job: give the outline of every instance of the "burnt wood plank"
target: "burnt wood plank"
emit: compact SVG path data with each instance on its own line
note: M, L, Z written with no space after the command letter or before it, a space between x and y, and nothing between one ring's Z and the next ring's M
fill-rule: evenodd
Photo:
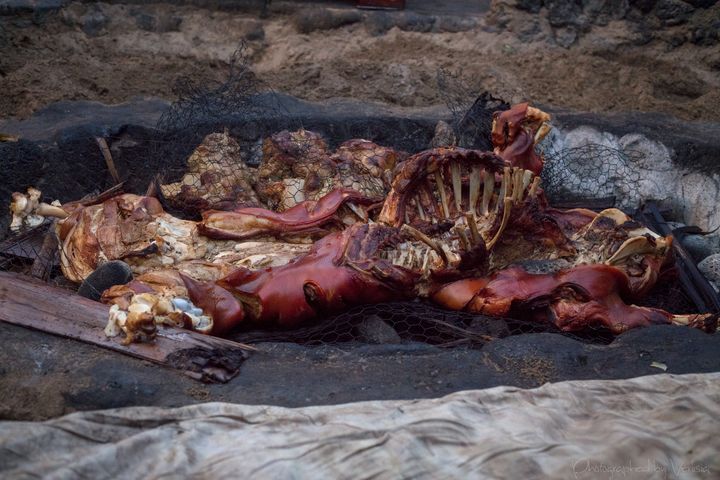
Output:
M238 373L241 364L252 347L243 344L182 329L160 327L154 343L137 343L122 345L119 339L106 337L103 330L106 324L109 306L79 296L69 291L53 287L26 276L7 272L0 272L0 320L13 324L35 329L96 345L128 355L182 370L188 375L199 380L209 382L227 382Z

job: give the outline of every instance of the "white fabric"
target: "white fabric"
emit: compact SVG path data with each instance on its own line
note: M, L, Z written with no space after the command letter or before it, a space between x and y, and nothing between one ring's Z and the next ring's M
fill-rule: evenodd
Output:
M0 475L4 478L209 478L306 478L310 479L385 478L595 478L615 479L634 478L720 478L720 373L685 375L659 375L619 381L576 381L548 384L533 390L504 387L456 393L439 399L404 401L379 401L292 409L275 407L209 403L173 409L141 407L77 413L44 422L0 422Z

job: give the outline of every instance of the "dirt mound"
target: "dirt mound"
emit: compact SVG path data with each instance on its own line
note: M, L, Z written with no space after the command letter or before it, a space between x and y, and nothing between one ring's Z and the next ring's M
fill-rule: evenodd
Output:
M439 68L450 69L477 91L487 90L512 101L527 99L577 110L600 111L660 111L689 119L720 120L720 51L717 47L720 4L705 8L676 0L629 3L646 6L615 10L606 8L611 2L563 2L524 0L515 4L494 1L488 13L432 14L410 10L397 13L364 12L277 1L263 20L256 11L202 9L191 5L74 3L55 11L17 12L0 17L0 44L8 46L0 61L1 115L25 117L42 106L58 100L92 99L112 104L145 95L173 98L172 85L183 74L200 82L221 79L226 73L227 62L240 41L247 40L257 73L274 88L311 101L344 96L408 106L439 105L444 99L435 79ZM578 7L562 10L565 3Z

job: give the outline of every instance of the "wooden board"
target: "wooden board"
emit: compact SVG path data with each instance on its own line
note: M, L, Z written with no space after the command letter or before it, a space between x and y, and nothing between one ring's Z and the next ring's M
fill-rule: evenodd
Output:
M122 346L119 338L107 338L103 331L107 321L109 307L62 289L56 288L29 277L7 272L0 272L0 320L16 325L31 328L96 345L125 354L181 370L189 376L205 382L226 382L238 374L241 364L253 348L243 344L186 330L160 327L154 343L136 343Z

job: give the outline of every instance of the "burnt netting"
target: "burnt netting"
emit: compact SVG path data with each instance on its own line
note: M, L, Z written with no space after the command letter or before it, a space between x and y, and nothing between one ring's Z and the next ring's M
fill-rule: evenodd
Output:
M414 342L428 343L440 347L461 347L478 348L494 340L525 333L560 333L578 340L594 343L609 343L614 336L608 331L600 328L591 328L584 332L567 333L548 323L539 323L513 318L500 318L443 309L423 301L372 304L356 307L338 315L321 320L310 326L288 331L254 329L249 331L235 333L232 338L237 341L248 343L273 342L292 342L310 346L331 344L366 343L393 343L398 344Z
M457 146L487 151L492 150L491 132L494 112L508 109L510 105L503 100L495 97L488 92L483 92L478 96L477 91L461 79L459 75L440 68L437 74L437 80L438 88L451 116L451 125Z

